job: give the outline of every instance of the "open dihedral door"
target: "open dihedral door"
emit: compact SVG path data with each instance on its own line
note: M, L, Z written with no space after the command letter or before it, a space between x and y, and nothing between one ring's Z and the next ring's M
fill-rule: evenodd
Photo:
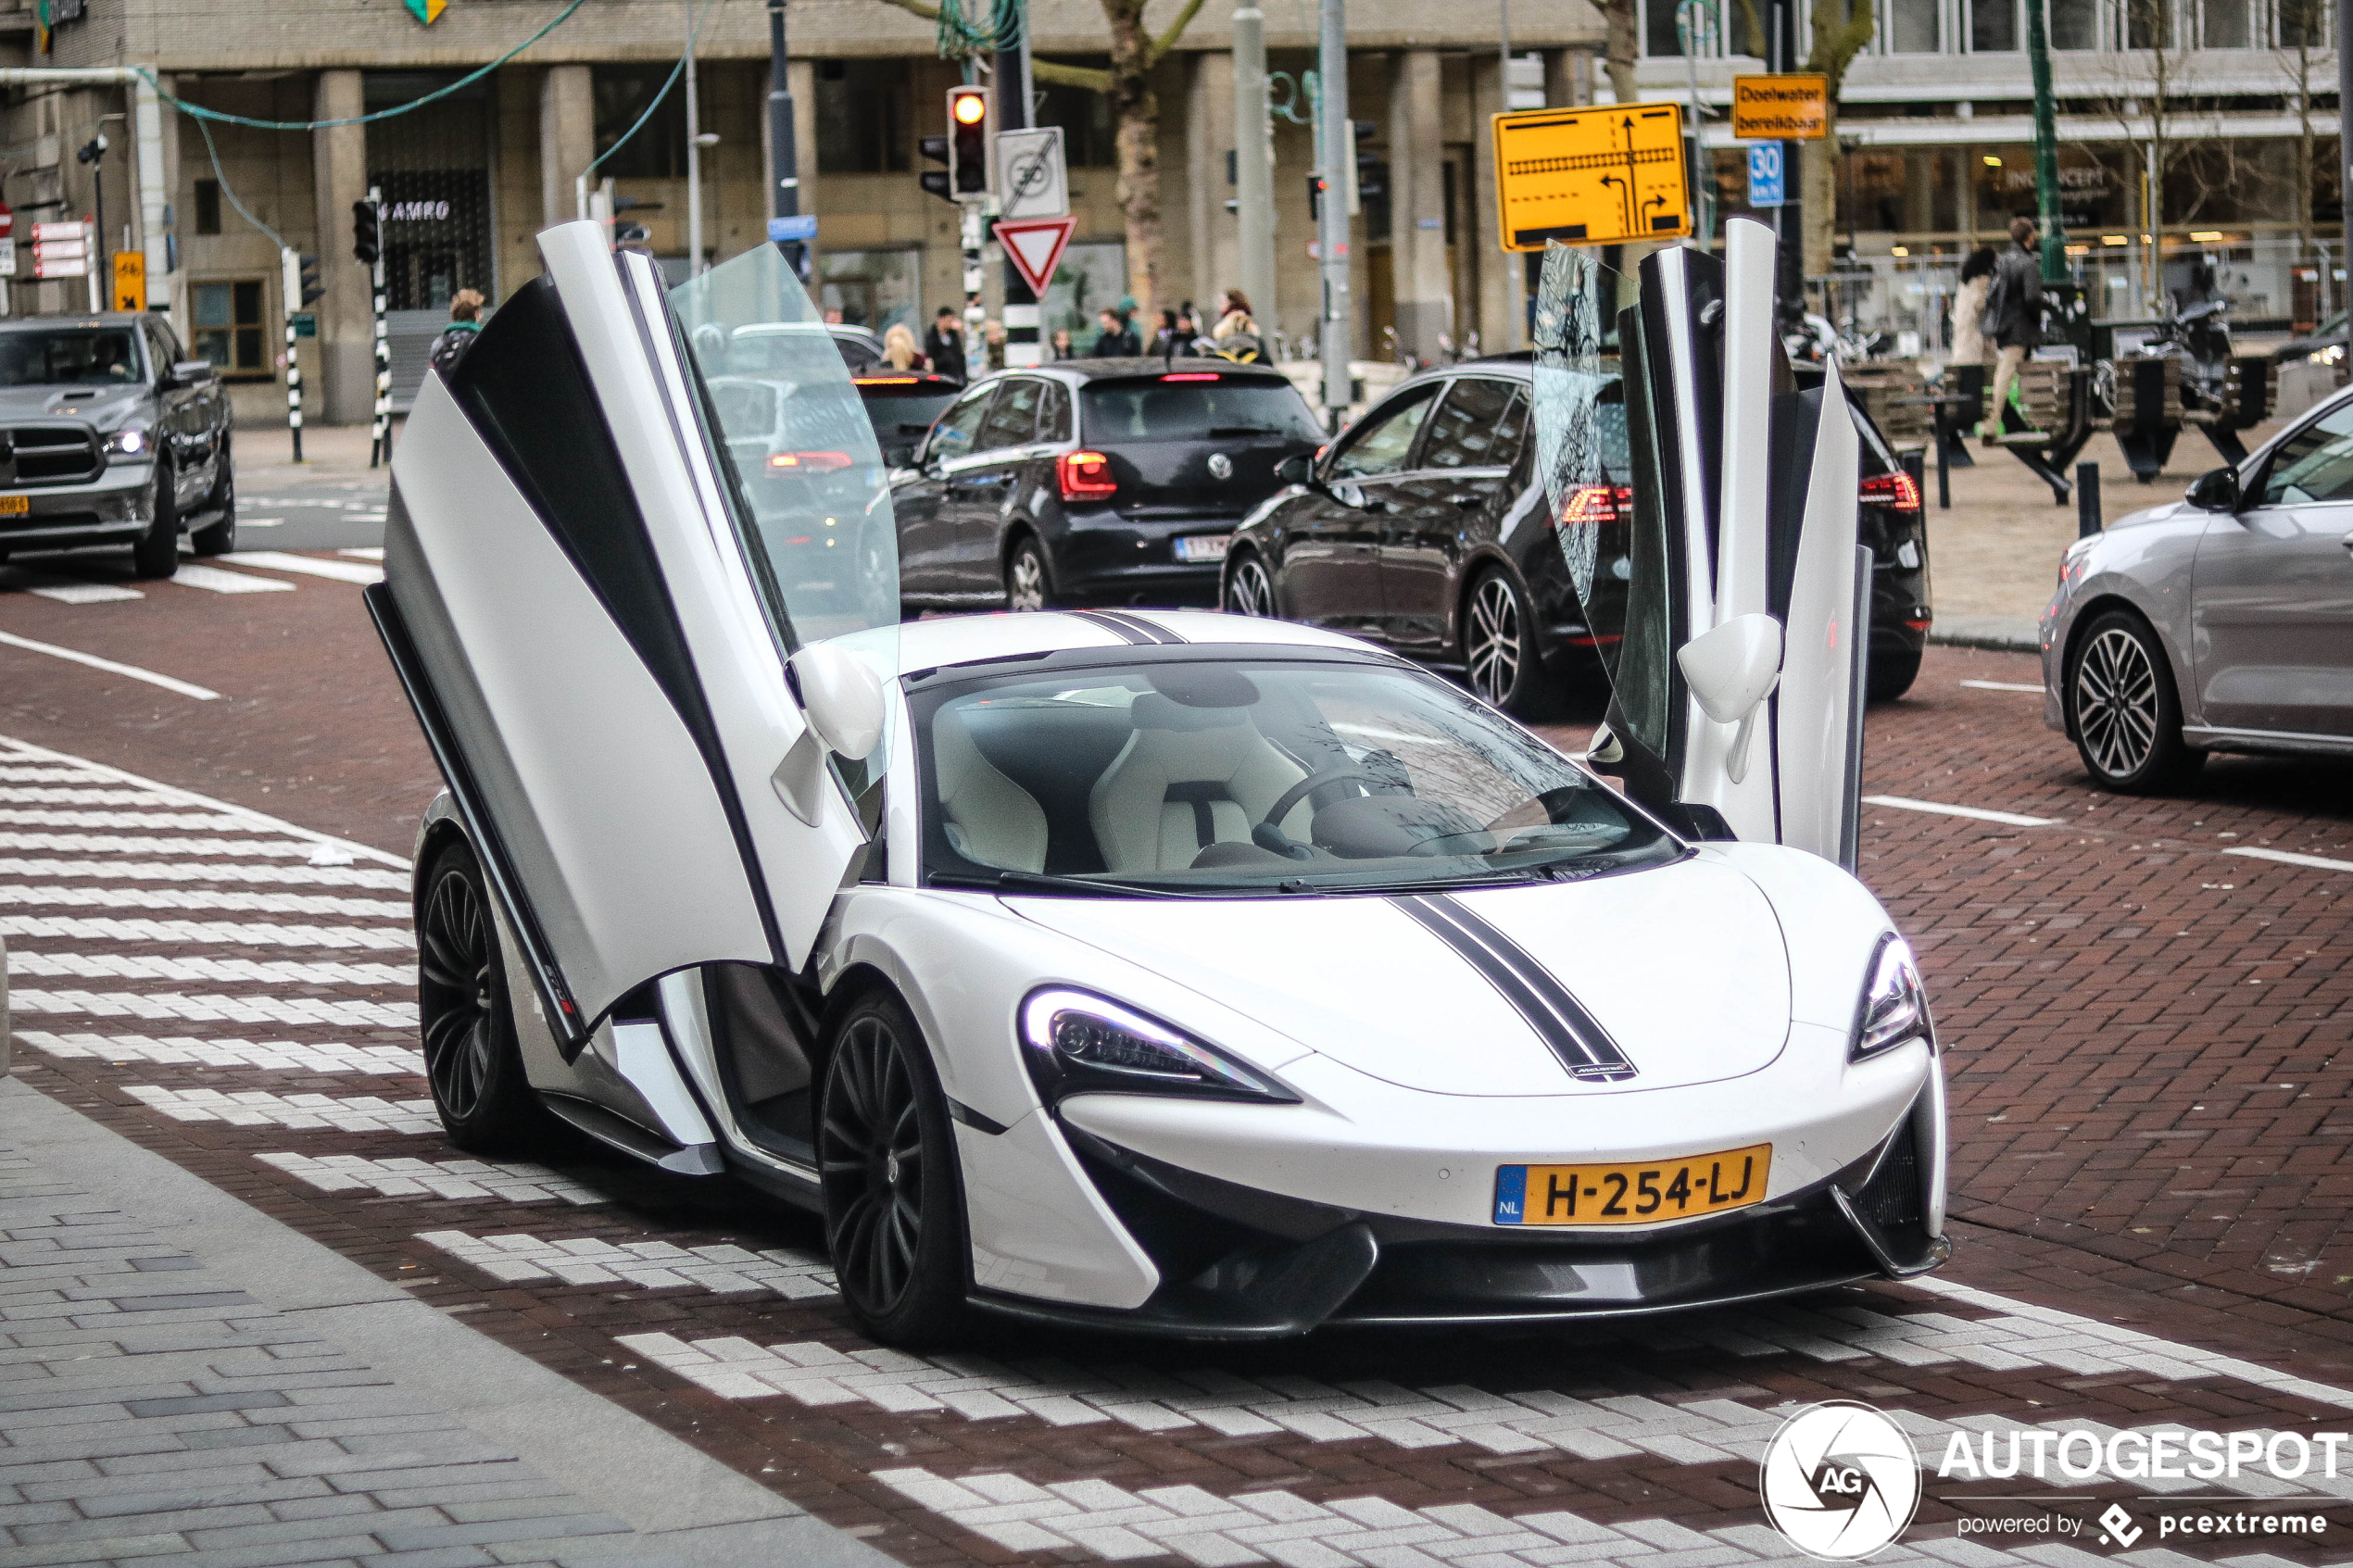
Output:
M1536 404L1540 455L1565 555L1613 683L1608 731L1594 757L1625 778L1630 795L1692 833L1788 844L1855 866L1870 558L1857 540L1857 436L1834 368L1818 388L1797 389L1776 330L1774 234L1765 225L1739 219L1727 224L1724 259L1679 246L1642 260L1636 303L1617 312L1616 355L1606 352L1607 304L1617 284L1583 252L1555 246L1547 253L1537 316Z
M502 307L449 379L427 377L394 464L384 583L369 591L376 618L569 1058L624 995L668 972L725 960L801 969L837 887L866 838L841 767L808 771L809 730L785 663L806 638L861 629L886 642L898 622L895 538L880 458L837 353L789 270L768 245L668 295L650 258L610 251L599 226L582 221L539 236L548 270ZM730 451L731 418L771 436L781 407L795 411L794 441L828 457L824 482L748 480Z

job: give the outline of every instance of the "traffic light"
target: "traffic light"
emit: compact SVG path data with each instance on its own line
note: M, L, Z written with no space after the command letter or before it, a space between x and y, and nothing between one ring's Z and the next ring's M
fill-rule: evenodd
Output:
M1323 197L1327 188L1327 182L1320 173L1311 173L1306 176L1311 221L1320 221Z
M305 255L299 258L299 305L306 308L324 295L326 291L321 277L319 257Z
M948 95L950 190L956 197L983 194L991 188L988 152L988 90L979 86L950 87Z
M919 183L925 192L952 202L956 199L951 187L952 175L947 169L919 171ZM924 159L947 164L950 159L950 138L945 135L922 137L918 140Z
M363 266L374 267L381 254L380 207L377 203L364 199L352 203L353 225L353 254L356 260Z

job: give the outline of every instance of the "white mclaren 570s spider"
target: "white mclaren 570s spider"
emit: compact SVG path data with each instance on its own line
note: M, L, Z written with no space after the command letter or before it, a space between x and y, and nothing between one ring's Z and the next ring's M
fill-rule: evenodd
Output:
M1608 639L1614 701L1588 769L1439 676L1335 632L1265 619L1131 608L900 621L892 483L844 369L789 267L767 245L679 287L583 222L540 235L547 270L501 308L451 377L427 379L395 464L384 581L367 600L448 786L429 810L415 857L422 1041L434 1103L459 1148L515 1152L560 1122L668 1172L743 1183L823 1218L847 1310L883 1342L937 1342L986 1319L1239 1339L1338 1325L1535 1323L1726 1303L1931 1269L1944 1258L1943 1071L1914 958L1853 867L1869 557L1856 546L1856 441L1837 382L1798 389L1773 332L1770 232L1736 222L1726 259L1670 249L1649 258L1603 366L1599 283L1574 252L1546 258L1533 419L1570 568ZM917 455L949 480L927 549L996 539L1032 499L1007 492L1002 454ZM1641 468L1619 508L1581 505L1606 447ZM1627 440L1591 441L1595 390L1623 383ZM1183 520L1134 516L1134 548L1169 552Z

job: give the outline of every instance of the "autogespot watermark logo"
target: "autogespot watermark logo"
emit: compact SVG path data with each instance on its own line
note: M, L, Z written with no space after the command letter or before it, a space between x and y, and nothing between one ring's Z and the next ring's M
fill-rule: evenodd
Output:
M1836 1401L1806 1407L1785 1422L1768 1444L1761 1469L1760 1493L1768 1521L1798 1549L1821 1560L1849 1561L1864 1558L1894 1542L1910 1523L1920 1500L1922 1474L1908 1436L1884 1412L1860 1402Z

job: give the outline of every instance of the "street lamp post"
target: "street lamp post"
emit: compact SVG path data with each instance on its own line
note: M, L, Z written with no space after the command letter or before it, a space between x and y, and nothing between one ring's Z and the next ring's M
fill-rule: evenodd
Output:
M1010 41L1000 38L993 58L994 91L1000 132L1031 128L1031 72L1027 6L1017 6L1019 38ZM1040 303L1009 253L1002 262L1003 317L1006 364L1010 367L1034 366L1042 360Z
M1322 319L1318 330L1324 375L1324 401L1332 429L1337 431L1352 400L1353 309L1348 201L1350 134L1344 0L1320 0L1318 81L1322 127L1319 172L1323 181L1318 228L1318 256L1322 287Z
M772 219L795 219L800 212L795 127L795 107L789 85L786 24L786 0L768 0L772 56L768 110L774 181L771 211ZM780 249L797 274L805 273L805 248L801 241L778 241Z
M2055 108L2045 0L2026 0L2030 60L2034 95L2035 162L2043 280L2047 285L2064 282L2067 278L2064 225L2059 200Z
M1262 336L1277 328L1276 296L1275 207L1268 80L1264 35L1264 12L1254 0L1247 0L1233 11L1236 107L1235 197L1238 225L1239 285L1262 318Z

